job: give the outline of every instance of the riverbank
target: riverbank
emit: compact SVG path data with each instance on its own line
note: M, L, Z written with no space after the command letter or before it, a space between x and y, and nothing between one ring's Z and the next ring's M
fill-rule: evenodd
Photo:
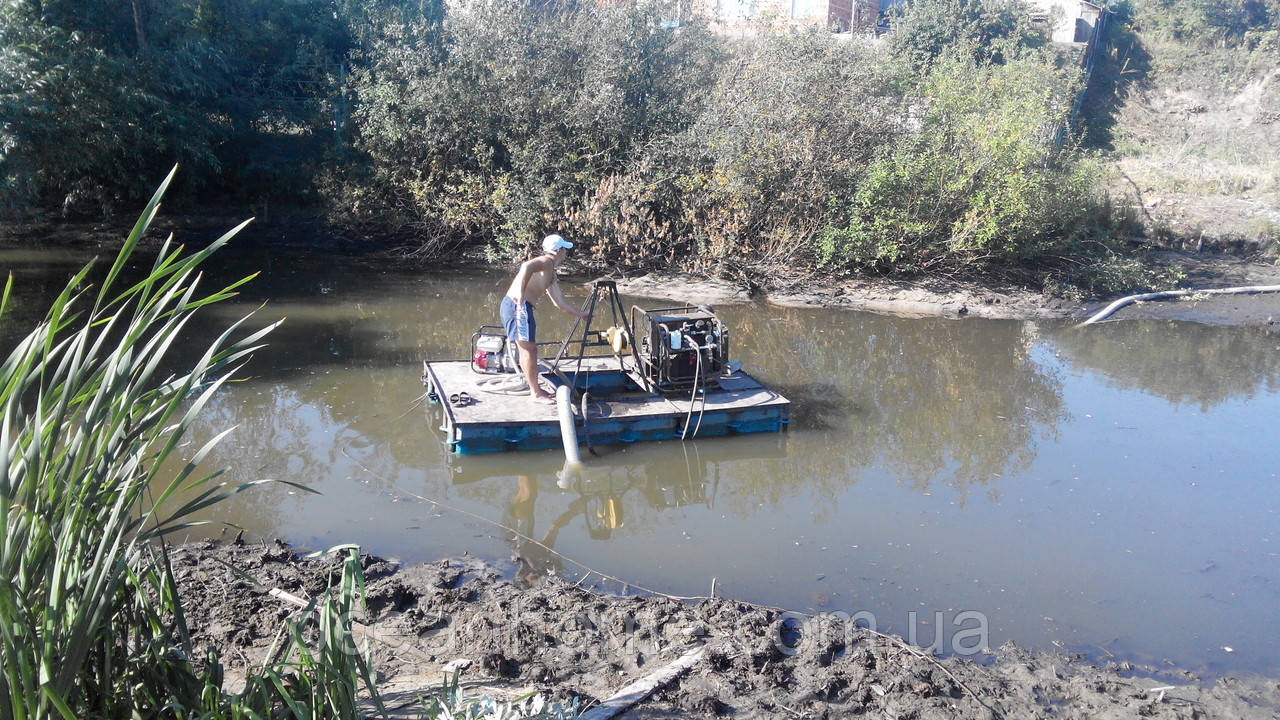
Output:
M992 281L963 281L945 278L908 281L883 278L862 278L831 282L809 278L778 282L757 292L765 302L784 307L823 307L922 317L978 317L992 319L1041 319L1068 318L1085 319L1116 298L1096 298L1079 301L1017 285ZM1269 294L1187 298L1180 300L1133 304L1112 315L1112 320L1149 318L1244 326L1280 326L1280 294ZM1155 257L1157 263L1180 267L1186 276L1185 287L1201 289L1280 284L1280 265L1230 254L1167 252ZM626 293L712 303L747 302L757 298L747 289L730 283L687 276L653 274L619 281L619 289Z
M531 588L519 588L490 566L467 558L408 567L365 555L367 612L358 616L387 705L406 717L420 694L439 687L445 673L460 667L468 691L508 699L538 691L551 699L597 705L633 682L650 677L683 657L691 666L641 702L624 717L747 718L868 716L938 718L1049 717L1072 718L1273 718L1280 709L1280 678L1226 677L1208 681L1184 671L1111 662L1099 667L1075 655L1034 652L1010 645L971 657L936 657L897 638L857 627L838 616L808 617L719 598L679 601L666 597L596 593L551 574ZM298 608L269 592L274 588L297 597L312 598L337 581L341 569L335 557L303 557L281 542L203 542L176 547L172 557L195 647L213 645L221 650L229 685L234 686L245 667L262 661L283 619Z

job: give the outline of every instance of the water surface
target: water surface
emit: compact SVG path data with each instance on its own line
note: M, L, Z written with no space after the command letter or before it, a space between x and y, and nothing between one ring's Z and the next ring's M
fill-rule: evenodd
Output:
M272 484L212 509L209 519L314 549L349 541L409 563L468 553L494 562L525 583L553 571L580 578L583 565L633 584L681 595L719 594L810 612L871 612L880 629L914 635L924 645L952 631L956 612L979 611L988 621L991 646L1006 642L1207 671L1280 671L1280 560L1277 421L1280 416L1280 334L1270 330L1162 322L1118 322L1075 331L1063 323L895 318L869 314L742 305L719 308L733 335L733 354L748 370L793 400L793 424L787 433L603 448L588 460L582 482L561 488L559 452L453 457L441 445L438 410L421 400L421 359L463 359L473 329L494 321L507 278L501 273L414 270L403 263L248 251L218 257L213 279L264 269L242 297L209 313L210 328L265 304L259 322L288 318L239 383L226 387L210 403L189 448L227 426L237 426L210 461L235 481L275 478L305 483L318 495ZM9 347L85 257L79 252L0 251L0 270L15 271L15 308L0 328L0 346ZM571 320L546 306L538 318L543 338L562 338ZM566 295L583 298L583 287L565 281ZM623 589L594 575L589 581L613 592ZM519 537L534 537L565 558Z

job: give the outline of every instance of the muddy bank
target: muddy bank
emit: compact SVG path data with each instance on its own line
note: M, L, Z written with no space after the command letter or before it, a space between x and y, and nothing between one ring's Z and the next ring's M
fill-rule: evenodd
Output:
M809 279L777 283L758 292L759 298L777 306L839 308L907 316L974 317L994 319L1023 319L1086 318L1116 298L1101 298L1080 302L1014 285L958 281L944 278L907 281L879 278L826 282ZM1149 318L1244 326L1280 325L1280 293L1218 297L1202 297L1134 304L1112 315L1113 320ZM1168 253L1162 254L1157 261L1180 266L1186 274L1185 287L1216 288L1280 284L1280 265L1223 254ZM746 289L727 282L680 275L668 276L656 274L619 281L619 288L626 293L710 303L736 303L757 299Z
M1036 653L1010 645L968 657L937 658L894 637L875 633L836 616L812 618L719 598L683 603L669 598L596 594L554 575L524 589L504 579L497 569L471 560L447 561L402 568L381 559L364 556L368 610L356 619L370 627L375 668L392 706L407 707L419 693L437 686L446 667L466 666L463 678L481 684L477 691L503 698L537 690L557 699L596 704L683 657L696 658L689 669L628 712L625 718L712 717L1072 718L1274 718L1280 710L1280 678L1226 678L1205 682L1187 672L1111 663L1099 668L1076 656ZM200 543L177 547L173 559L195 644L219 647L231 684L246 665L260 662L284 618L296 608L268 594L272 587L306 598L323 592L340 574L338 558L305 558L280 542ZM233 573L224 562L240 569L256 582Z

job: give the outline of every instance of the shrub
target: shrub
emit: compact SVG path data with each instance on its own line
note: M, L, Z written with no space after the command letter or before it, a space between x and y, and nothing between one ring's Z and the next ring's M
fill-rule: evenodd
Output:
M276 196L294 201L309 190L313 173L333 143L333 125L341 122L338 75L353 40L344 22L357 6L326 0L245 0L231 4L178 0L172 2L86 3L75 0L8 1L0 2L0 119L0 208L20 210L60 204L65 211L105 212L146 196L152 180L177 161L186 166L185 191L212 189L242 197Z
M698 116L678 133L647 148L638 163L589 190L581 202L568 204L568 229L583 240L598 265L638 267L663 264L736 276L758 276L790 264L804 264L807 241L820 226L830 198L849 190L879 144L895 133L901 108L879 57L867 46L840 42L823 32L772 34L731 46L722 59Z
M346 209L385 213L417 228L426 241L471 237L495 242L505 255L518 254L525 243L556 226L566 200L579 198L604 177L625 168L640 149L681 127L697 108L698 89L704 84L697 27L675 32L662 28L656 9L631 3L606 7L526 3L515 0L483 0L454 9L444 24L388 22L368 56L368 65L354 76L353 89L359 100L356 147L369 159L368 177L357 180L365 190Z
M1280 22L1280 0L1128 0L1120 10L1131 12L1133 20L1141 31L1158 37L1198 44L1252 45L1270 38L1274 42L1274 33Z
M895 58L919 70L925 70L944 54L964 55L979 63L1004 63L1023 56L1025 52L1046 46L1044 34L1032 23L1030 6L1021 0L909 0L893 6L889 13L893 31L889 39L890 52Z
M1076 75L1033 60L1019 60L1003 65L976 65L969 59L948 54L933 67L922 88L920 127L884 149L834 216L848 219L831 223L818 238L817 248L823 263L836 268L909 272L974 270L986 265L1024 261L1072 249L1082 234L1106 232L1095 224L1097 166L1081 158L1070 145L1060 144Z

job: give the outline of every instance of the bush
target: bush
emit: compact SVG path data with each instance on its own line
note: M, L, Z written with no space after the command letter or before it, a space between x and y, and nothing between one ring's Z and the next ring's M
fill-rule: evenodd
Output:
M1253 45L1269 36L1274 40L1274 33L1280 24L1280 0L1128 0L1120 9L1123 14L1130 14L1141 32L1158 37L1197 44Z
M890 51L895 58L919 70L925 70L945 53L966 56L978 63L1004 63L1023 56L1028 52L1045 46L1047 37L1031 22L1031 7L1021 0L910 0L895 5L889 10L893 32L889 39Z
M565 232L582 244L575 257L600 270L687 269L752 282L801 270L898 272L969 271L1081 252L1084 238L1107 241L1114 221L1095 196L1100 166L1077 151L1066 132L1067 113L1078 89L1078 69L1060 67L1058 56L1042 51L1021 5L996 2L920 0L902 14L903 23L926 24L954 10L968 19L941 35L898 30L894 53L885 54L876 45L812 30L767 32L743 40L708 34L698 27L664 30L656 11L630 5L602 8L557 4L534 7L511 0L487 0L455 10L442 22L406 22L402 16L382 23L352 86L360 101L357 142L366 162L353 164L338 197L351 214L411 226L423 240L424 253L466 240L484 245L497 257L516 258L545 232Z
M557 226L566 200L580 197L604 177L628 166L640 149L680 128L697 108L700 88L705 84L698 28L668 31L653 8L629 4L606 7L524 3L517 0L486 0L457 7L443 24L390 20L367 56L368 65L353 76L353 89L358 100L356 147L368 158L367 176L358 177L342 199L351 213L381 213L416 228L427 243L469 238L495 242L503 255L519 254L525 243Z
M353 40L345 24L348 9L333 0L247 0L235 3L176 2L86 3L71 0L0 3L0 175L4 178L0 206L15 210L59 204L67 211L104 212L147 195L153 178L178 161L186 167L185 192L212 189L238 197L274 196L295 200L310 189L311 177L333 144L335 122L341 122L338 76Z
M1097 226L1095 189L1100 179L1098 166L1079 157L1071 146L1060 144L1076 80L1075 74L1026 59L1002 65L976 65L969 59L948 54L929 72L922 91L919 128L884 149L818 239L817 247L822 263L835 268L903 272L950 272L979 269L984 265L1011 264L1073 250L1082 236L1106 233L1106 218Z
M667 264L734 277L757 277L807 263L808 240L820 229L831 199L849 193L880 145L897 134L904 105L882 59L868 46L838 41L823 31L765 35L728 46L697 117L682 131L647 149L638 165L607 179L568 212L569 230L584 239L592 258L601 266L640 267Z

